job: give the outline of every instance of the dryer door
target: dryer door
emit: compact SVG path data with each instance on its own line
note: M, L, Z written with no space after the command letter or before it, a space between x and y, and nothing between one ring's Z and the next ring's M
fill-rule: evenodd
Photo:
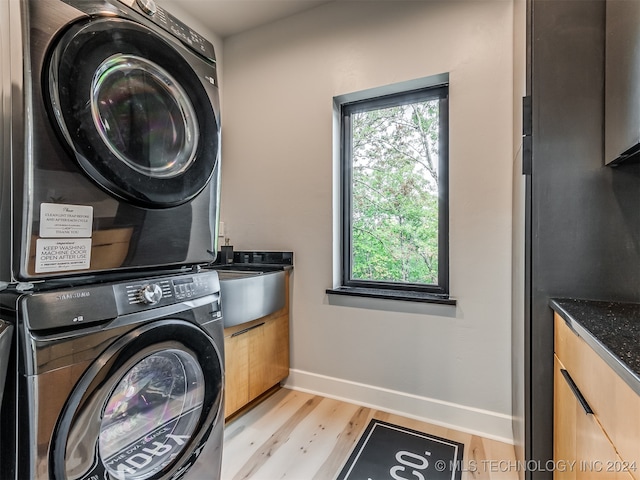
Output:
M196 459L208 438L215 422L222 421L223 377L222 358L211 337L195 325L182 320L162 320L145 325L122 337L95 361L76 386L66 405L54 435L51 462L51 479L167 479L180 477Z
M208 64L209 73L202 80L178 49L182 48L170 43L148 28L128 20L113 18L99 18L74 24L59 40L51 55L44 83L48 89L52 114L62 136L85 172L105 190L136 205L155 208L170 207L189 201L204 188L212 177L219 153L219 121L217 117L217 93L215 64ZM192 61L204 64L201 59Z

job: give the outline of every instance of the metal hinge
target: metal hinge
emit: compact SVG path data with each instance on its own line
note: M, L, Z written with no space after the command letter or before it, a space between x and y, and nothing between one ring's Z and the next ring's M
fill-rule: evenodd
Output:
M531 96L525 96L522 100L522 111L523 115L522 122L523 131L522 146L522 175L531 175L532 171L532 101Z
M7 290L14 290L18 292L25 292L30 291L34 289L34 284L29 282L8 282L2 281L0 284L0 291Z

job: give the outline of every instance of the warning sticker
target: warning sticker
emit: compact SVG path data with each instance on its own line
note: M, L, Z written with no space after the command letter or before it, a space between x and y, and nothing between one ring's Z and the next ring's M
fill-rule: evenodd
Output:
M91 245L91 238L82 238L80 239L38 239L36 242L36 254L35 269L36 273L41 273L87 269L90 267Z
M42 203L40 207L40 237L49 238L87 238L92 236L93 207L89 206L46 203Z

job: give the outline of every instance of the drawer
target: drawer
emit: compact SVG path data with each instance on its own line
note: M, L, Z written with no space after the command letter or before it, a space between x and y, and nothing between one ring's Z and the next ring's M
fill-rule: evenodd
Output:
M568 379L563 376L562 371L565 367L555 356L554 365L554 461L569 468L558 468L553 475L554 480L634 480L630 473L631 469L627 469L610 440L599 423L595 415L586 414L576 394L572 389Z
M632 473L635 478L640 478L640 398L606 363L593 349L568 326L564 319L555 313L555 354L567 370L593 410L604 430L623 460L627 462L635 462L638 469Z

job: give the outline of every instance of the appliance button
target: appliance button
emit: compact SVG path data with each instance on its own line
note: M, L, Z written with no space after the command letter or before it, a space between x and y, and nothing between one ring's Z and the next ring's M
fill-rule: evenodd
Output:
M157 7L154 1L155 0L136 0L137 5L141 8L143 12L150 16L154 15L157 11Z
M162 299L163 295L161 287L157 284L148 284L143 287L139 292L139 297L141 302L146 304L153 305L158 303Z

